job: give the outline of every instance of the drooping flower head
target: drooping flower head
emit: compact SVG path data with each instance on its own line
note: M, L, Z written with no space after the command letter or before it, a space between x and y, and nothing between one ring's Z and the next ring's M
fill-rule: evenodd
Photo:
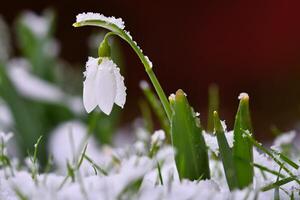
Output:
M114 103L123 108L126 100L126 88L124 84L124 77L120 74L120 70L117 66L109 57L105 57L97 58L89 57L86 66L86 70L84 73L85 78L83 90L83 101L85 109L89 113L93 110L98 106L102 112L108 115L111 113Z

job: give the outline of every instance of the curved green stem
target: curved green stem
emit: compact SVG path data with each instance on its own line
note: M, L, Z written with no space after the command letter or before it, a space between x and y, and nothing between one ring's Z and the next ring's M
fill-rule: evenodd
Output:
M132 48L138 56L140 59L145 68L145 70L149 77L163 106L167 116L170 122L171 120L172 113L171 108L169 102L160 84L154 72L153 72L151 64L149 62L148 58L143 54L141 49L138 47L137 43L133 41L132 37L129 34L129 33L121 29L115 25L114 24L110 24L104 21L100 20L85 20L87 21L78 22L73 24L74 27L91 26L96 26L104 28L109 30L113 32L106 36L109 36L113 34L117 35L127 42Z

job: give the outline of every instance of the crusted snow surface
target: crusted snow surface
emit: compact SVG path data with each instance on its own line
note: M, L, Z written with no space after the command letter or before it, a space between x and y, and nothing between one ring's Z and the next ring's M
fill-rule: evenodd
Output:
M180 181L178 176L174 159L175 152L172 147L166 144L162 145L153 159L148 157L147 147L151 142L151 138L149 137L138 141L123 148L114 148L106 146L101 148L92 147L92 141L89 141L90 148L93 148L94 153L89 149L86 155L92 158L94 163L101 167L107 173L106 175L99 171L97 174L93 173L84 173L75 171L75 181L73 182L69 179L61 186L67 174L56 171L46 174L39 174L34 182L29 171L23 168L14 168L14 175L10 174L9 170L4 168L0 169L0 199L19 199L16 191L27 199L43 199L47 200L80 199L106 199L110 200L117 199L125 199L156 200L163 199L170 200L174 199L179 200L196 199L219 200L242 199L254 199L258 192L257 200L273 199L274 191L262 192L260 188L277 180L277 176L265 172L266 178L256 167L253 185L243 190L229 191L224 175L222 163L218 160L210 158L211 180L191 181L185 180ZM66 141L64 145L60 140L67 141L66 135L70 126L76 129L72 131L74 135L74 146L78 147L78 142L82 136L86 131L86 127L79 122L68 122L58 128L52 139L54 142L52 148L57 148L55 151L51 150L53 154L62 153L68 145ZM265 166L272 170L279 171L279 166L254 148L254 162ZM282 186L284 190L290 192L297 186L294 182ZM162 177L164 184L160 184L157 166L158 161L160 164ZM281 189L280 194L281 199L290 199ZM86 167L90 167L91 172L93 168L91 163L86 163ZM295 199L299 199L299 194L295 192ZM210 143L208 146L212 149L215 144ZM214 136L210 136L209 140L215 140ZM133 187L140 183L140 188ZM54 160L56 165L61 161ZM104 157L108 158L100 161Z
M113 24L120 28L120 29L124 29L125 27L124 21L121 18L109 17L104 16L103 14L90 12L85 12L87 13L81 13L76 16L76 22L80 22L90 20L100 20L105 22L109 24Z
M289 131L291 132L284 133L281 135L280 135L274 140L272 148L276 150L280 150L280 147L284 145L287 145L292 144L296 136L296 132L294 131Z

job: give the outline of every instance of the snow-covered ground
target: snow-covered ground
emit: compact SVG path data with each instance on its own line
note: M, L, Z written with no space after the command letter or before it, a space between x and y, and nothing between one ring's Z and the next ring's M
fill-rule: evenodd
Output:
M274 189L264 192L260 191L261 187L276 181L277 176L255 169L254 184L247 189L230 192L225 179L222 163L212 154L218 154L218 149L216 138L212 135L204 133L205 138L209 149L210 159L211 179L198 181L179 180L174 159L174 149L162 141L165 139L163 131L159 130L150 137L145 130L140 128L136 131L137 141L133 144L129 144L121 148L114 148L107 146L98 147L92 138L85 139L86 127L79 122L73 121L61 125L54 131L49 148L54 157L55 170L51 172L38 174L36 178L32 178L31 165L20 168L16 159L11 159L11 168L5 167L0 170L0 199L10 200L17 199L65 199L75 200L79 199L152 199L174 199L178 200L189 199L255 199L273 199ZM259 152L254 147L254 162L267 167L272 170L279 171L279 166L269 158ZM279 192L282 199L289 199L288 193L294 191L295 199L300 198L297 193L298 184L291 182L284 185ZM290 132L276 139L274 145L278 149L287 144L291 145L295 139L295 132ZM152 159L148 156L150 147L155 143L161 147ZM83 159L82 164L78 167L86 141L88 145L85 155L89 159ZM11 137L1 132L1 140L7 142ZM226 132L227 140L232 142L232 132ZM67 159L69 163L69 173L71 168L74 176L68 176ZM161 169L161 180L159 177L158 162Z

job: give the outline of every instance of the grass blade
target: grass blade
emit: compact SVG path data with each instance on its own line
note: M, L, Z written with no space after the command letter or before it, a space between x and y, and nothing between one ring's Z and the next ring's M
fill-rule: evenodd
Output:
M280 180L265 186L261 189L263 191L267 191L273 189L277 187L279 187L292 181L294 181L295 178L293 177L287 177L289 178L282 179Z
M215 110L213 114L214 123L214 127L219 147L220 154L222 161L225 174L227 182L228 185L230 190L236 189L238 185L237 183L235 165L234 167L234 162L231 148L229 146L226 138L224 133L224 129L223 128L217 112Z
M163 107L161 103L157 97L153 92L150 87L146 81L142 81L140 84L140 88L141 88L146 98L153 110L155 114L158 119L161 126L168 136L170 135L170 124L168 119L166 115L163 111Z
M285 163L281 162L273 153L264 147L263 146L263 145L259 143L255 140L252 137L247 131L243 131L244 135L243 136L248 138L251 143L263 152L265 153L279 165L288 175L300 185L300 180L298 180L294 174L285 166Z
M198 180L198 178L202 176L202 179L206 179L210 178L210 174L208 157L206 144L204 139L202 135L202 130L199 122L191 108L183 91L181 90L177 90L175 98L171 99L171 104L173 107L173 112L171 124L171 133L173 146L176 150L176 154L175 158L176 164L180 179Z
M252 129L249 108L249 97L246 93L242 93L239 97L240 101L238 109L236 116L234 127L234 135L233 154L236 171L236 174L238 183L238 187L241 189L251 184L253 180L253 165L250 163L253 163L253 158L252 145L246 137L243 137L243 130L248 130L252 133Z
M208 100L209 105L208 106L208 115L207 128L207 132L208 132L212 133L214 130L214 111L217 111L219 108L219 90L217 85L215 84L213 84L209 86L209 90L208 95L209 99Z

